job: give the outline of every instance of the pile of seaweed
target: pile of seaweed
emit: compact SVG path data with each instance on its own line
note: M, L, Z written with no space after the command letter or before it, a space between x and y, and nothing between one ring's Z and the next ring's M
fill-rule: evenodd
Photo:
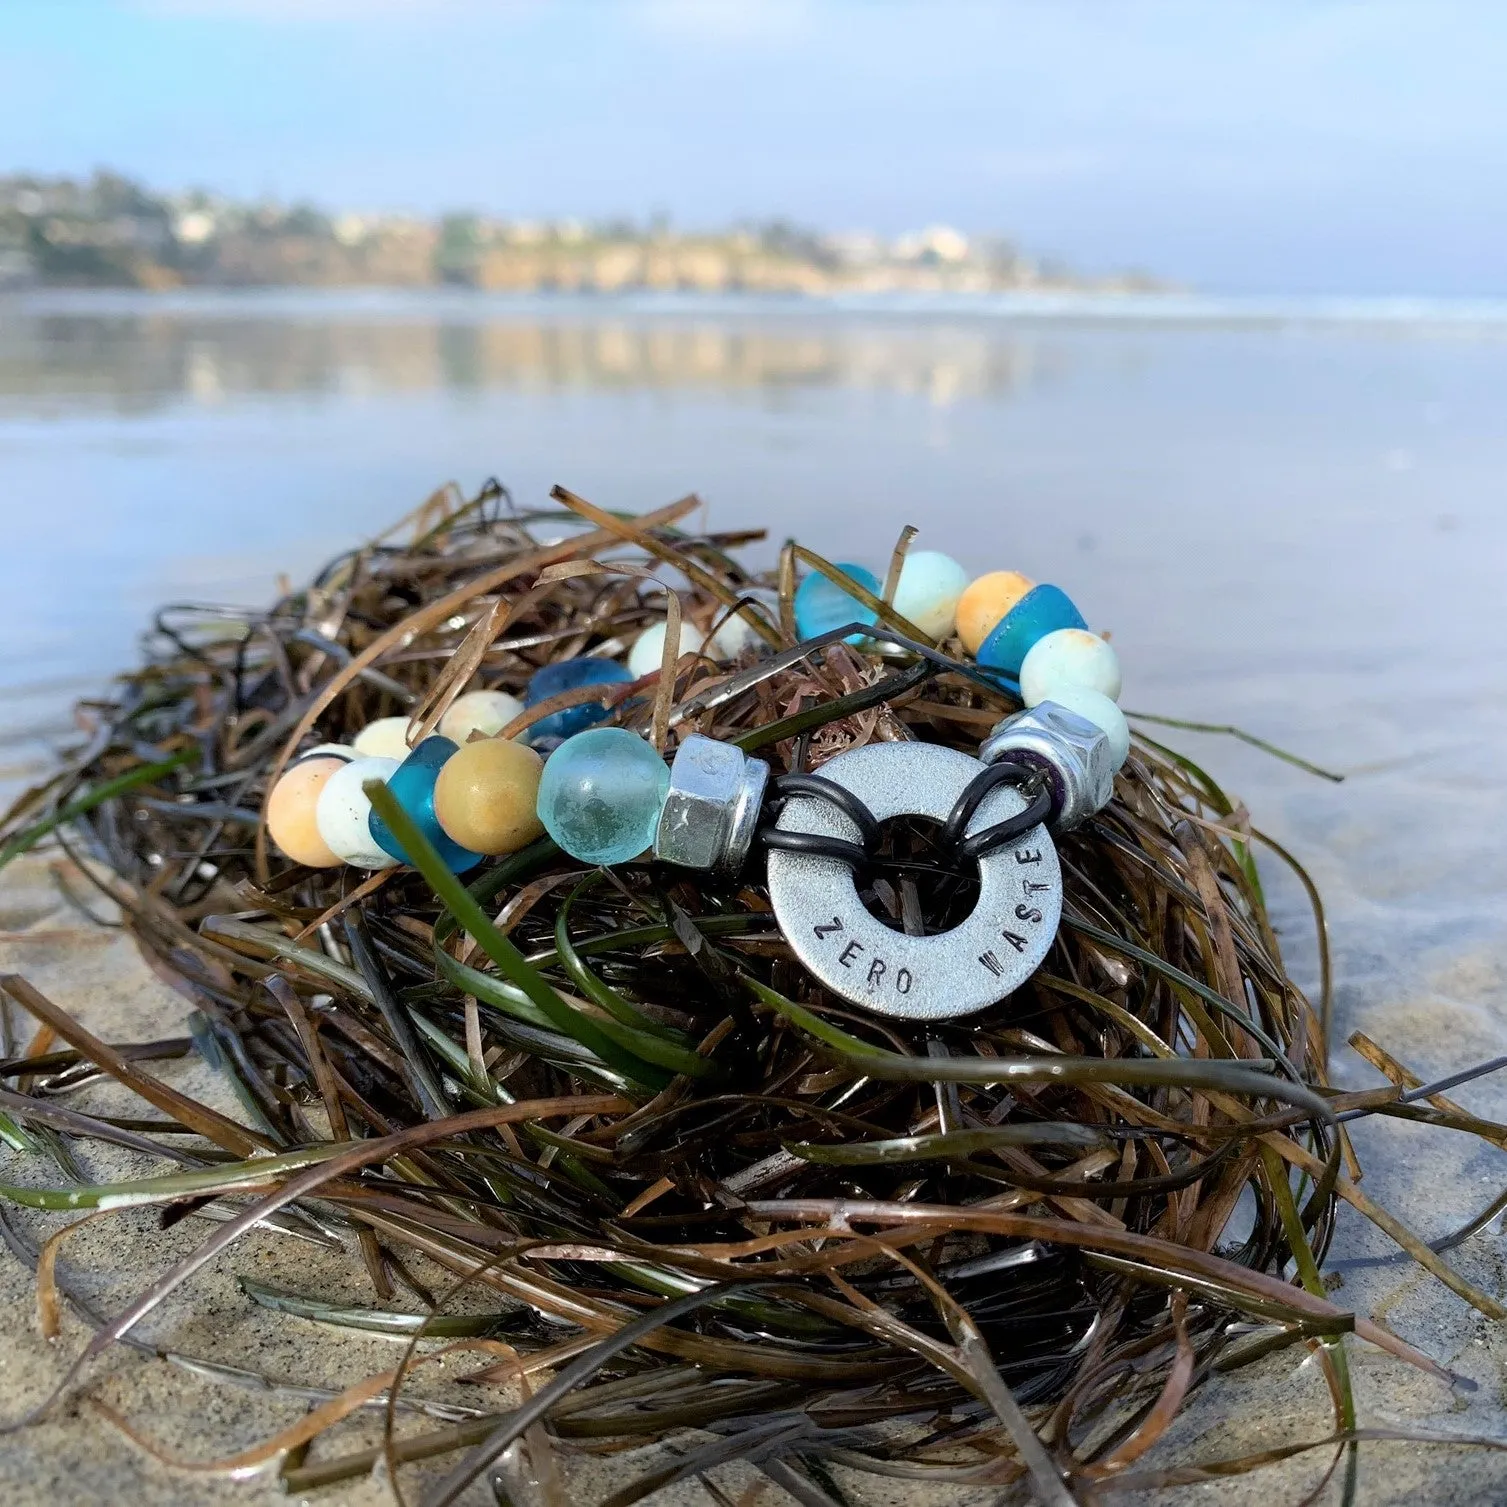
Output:
M1439 1376L1441 1369L1383 1328L1331 1303L1319 1272L1345 1196L1477 1306L1495 1305L1357 1191L1343 1119L1372 1112L1467 1118L1376 1051L1393 1086L1344 1096L1325 1085L1328 959L1315 895L1324 996L1316 1012L1285 971L1254 861L1260 843L1291 864L1202 769L1139 731L1109 808L1061 840L1066 910L1048 961L1019 992L975 1017L926 1026L877 1017L825 992L797 963L774 924L759 862L725 883L645 861L608 872L584 868L546 839L457 880L433 862L376 874L292 867L267 845L261 813L269 788L296 752L405 712L417 738L468 688L523 690L539 666L576 655L620 655L646 625L678 613L707 633L738 612L755 636L735 663L689 654L613 694L609 717L672 750L691 731L731 740L785 773L872 741L917 739L970 751L1017 701L950 644L934 645L880 598L853 588L895 640L798 642L791 605L798 573L835 567L792 542L762 578L733 553L763 535L691 532L694 497L644 516L615 515L557 488L553 507L526 513L495 483L468 500L446 488L396 530L340 558L264 612L164 608L148 634L143 665L83 712L88 740L7 816L0 862L46 839L64 850L67 875L108 895L153 968L193 1003L191 1043L104 1043L19 977L2 985L59 1049L0 1063L4 1138L53 1161L53 1187L5 1185L4 1196L42 1208L229 1205L214 1233L118 1317L103 1320L64 1383L248 1230L304 1221L365 1266L371 1309L244 1284L267 1307L413 1336L404 1365L325 1401L305 1422L230 1464L267 1463L297 1492L385 1467L397 1491L407 1463L454 1454L423 1500L438 1507L484 1478L507 1500L563 1501L574 1455L622 1453L621 1507L677 1480L700 1479L719 1501L718 1467L743 1461L804 1503L840 1503L853 1470L942 1486L1009 1486L1049 1504L1231 1474L1276 1456L1154 1468L1144 1460L1203 1379L1289 1345L1309 1347L1330 1379L1335 1427L1315 1440L1353 1468L1358 1438L1344 1340L1352 1332ZM406 1377L440 1339L487 1350L492 1404L441 1426L397 1407ZM898 824L864 889L865 903L896 927L957 883L917 825ZM167 1176L91 1187L66 1148L76 1138L110 1141L178 1164ZM151 1104L157 1119L92 1117L59 1098L84 1073L107 1074ZM162 1062L194 1049L231 1083L243 1112L234 1119L180 1093ZM385 1444L355 1452L318 1436L356 1408L387 1400ZM398 1287L433 1295L424 1323L401 1310ZM600 686L533 707L510 734ZM40 1279L55 1310L57 1273L45 1259Z

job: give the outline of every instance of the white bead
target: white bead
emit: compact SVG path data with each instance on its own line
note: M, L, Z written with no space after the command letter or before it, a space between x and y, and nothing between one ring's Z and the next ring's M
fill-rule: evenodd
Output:
M1055 691L1068 686L1078 686L1097 691L1113 700L1118 700L1122 686L1120 665L1115 651L1105 640L1083 629L1063 628L1046 634L1031 647L1022 662L1020 680L1022 699L1029 708L1047 700L1060 700Z
M636 680L660 668L667 632L667 623L659 622L645 629L634 643L627 660L627 668ZM680 654L698 652L704 645L704 635L691 624L682 621L678 646Z
M374 779L388 780L399 766L399 760L391 757L370 756L355 759L330 777L320 792L315 811L315 820L320 836L330 851L347 864L364 869L381 869L393 866L397 861L379 846L371 836L368 825L372 807L362 785Z
M951 635L954 628L958 602L968 584L968 576L962 565L943 552L929 550L909 552L903 564L892 603L895 610L933 639L941 640Z
M734 659L750 648L760 649L766 647L764 641L742 612L734 612L720 624L705 645L706 651L711 657L720 661ZM740 596L758 602L761 615L773 626L778 627L779 617L778 596L776 592L761 587L740 592ZM719 615L728 609L719 606Z
M293 762L299 762L316 757L336 757L348 762L358 756L355 750L348 744L325 742L296 754Z
M374 721L361 731L352 741L352 746L358 754L365 758L378 757L402 760L411 752L407 742L407 732L410 719L406 716L389 716Z
M1101 692L1082 686L1064 685L1058 687L1051 701L1100 728L1108 736L1115 769L1122 767L1128 756L1130 745L1130 731L1126 718L1115 702Z
M524 706L519 699L506 692L494 690L477 690L460 695L437 724L439 733L459 745L466 744L474 731L492 737L522 713Z

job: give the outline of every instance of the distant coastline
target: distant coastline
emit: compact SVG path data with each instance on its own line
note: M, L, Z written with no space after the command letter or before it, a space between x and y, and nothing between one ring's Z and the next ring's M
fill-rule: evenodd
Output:
M941 224L888 240L868 233L826 234L776 221L702 233L672 229L666 222L512 221L463 212L430 219L407 215L330 212L310 206L242 202L206 192L160 195L119 174L99 172L86 181L21 174L0 177L0 287L125 288L164 290L189 287L468 288L494 293L669 293L834 296L999 294L1020 292L1133 295L1174 290L1138 271L1093 279L1024 254L1003 237L971 237Z

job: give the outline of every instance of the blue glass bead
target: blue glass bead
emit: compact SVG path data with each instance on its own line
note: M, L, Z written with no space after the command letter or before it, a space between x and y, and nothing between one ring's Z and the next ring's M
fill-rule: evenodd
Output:
M1025 594L985 638L976 655L978 663L1018 678L1026 653L1046 634L1065 628L1086 628L1086 623L1071 599L1055 585L1037 585Z
M794 613L797 633L803 641L852 622L875 623L877 615L820 572L812 571L801 583L794 597ZM840 562L835 565L837 570L876 595L882 592L882 583L862 565ZM864 641L864 635L848 635L847 641L856 644Z
M671 780L665 760L640 735L623 728L597 728L578 734L564 742L546 761L538 793L538 815L551 837L570 855L586 863L612 865L634 859L651 847Z
M557 662L536 670L525 691L524 705L530 707L566 691L597 683L605 686L630 683L635 677L623 666L610 659L586 656ZM588 703L562 710L544 718L526 731L526 741L536 748L549 746L593 726L604 719L607 714L604 704Z
M482 855L460 846L445 833L434 813L434 789L440 770L458 747L452 740L436 734L421 741L387 780L388 788L451 870L458 873L466 871L480 862ZM373 808L369 818L369 834L382 850L400 861L411 862L384 819Z

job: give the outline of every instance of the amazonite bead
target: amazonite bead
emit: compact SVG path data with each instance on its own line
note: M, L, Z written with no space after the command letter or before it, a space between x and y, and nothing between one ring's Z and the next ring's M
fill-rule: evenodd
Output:
M669 769L662 757L641 736L624 728L599 728L580 733L565 741L546 761L539 788L538 814L550 836L570 855L585 863L611 865L633 860L651 847L670 783Z
M435 814L434 797L436 782L444 765L457 751L457 745L450 739L435 734L421 741L386 782L389 790L448 867L457 873L466 871L480 861L481 853L464 848L445 832ZM369 817L370 837L393 859L408 862L413 861L380 813L373 809Z
M1130 745L1130 730L1124 714L1115 702L1101 692L1082 686L1064 685L1058 687L1051 699L1052 703L1063 707L1099 727L1109 739L1113 765L1116 770L1123 766L1128 756Z
M370 833L371 804L362 786L373 779L385 781L399 768L399 760L374 756L356 758L329 776L318 795L315 816L318 832L326 846L341 861L358 868L381 869L393 866L396 860L377 843Z
M793 604L797 633L803 641L853 622L873 624L877 615L820 572L813 571L801 583L796 592ZM851 563L837 563L835 569L877 596L883 591L880 581L863 566ZM862 642L865 635L848 635L848 642Z
M1121 670L1116 652L1104 639L1084 629L1064 628L1046 634L1033 645L1023 660L1019 676L1022 699L1029 708L1047 700L1060 700L1056 692L1064 687L1076 685L1097 691L1117 702L1121 689Z
M438 733L463 747L475 732L488 737L494 736L525 711L523 702L505 691L482 689L463 694L448 708L438 725Z
M660 669L668 628L666 621L650 625L639 635L628 656L627 667L633 679L638 679ZM678 639L679 655L701 651L705 636L692 624L682 621Z
M525 691L525 705L531 707L565 691L596 684L607 686L630 683L636 678L626 667L603 657L583 656L546 665L534 673ZM607 714L605 704L588 703L551 714L527 730L527 741L537 746L545 746L578 733L603 720Z
M749 649L767 650L766 642L751 624L743 611L734 611L721 622L704 647L709 656L720 661L735 659ZM759 605L748 610L757 611L771 627L779 628L779 598L776 592L763 588L752 588L739 593L740 597ZM727 610L719 608L719 615Z
M968 583L967 574L962 565L943 552L923 550L909 553L904 560L893 600L894 609L932 639L942 640L950 636L954 630L958 603Z
M1038 641L1050 633L1063 628L1086 628L1086 623L1069 597L1056 586L1038 585L1024 595L988 635L978 649L976 656L978 663L1017 677L1025 657Z
M381 757L402 760L408 756L409 748L407 741L409 718L403 715L377 719L362 730L352 741L352 747L360 757Z

